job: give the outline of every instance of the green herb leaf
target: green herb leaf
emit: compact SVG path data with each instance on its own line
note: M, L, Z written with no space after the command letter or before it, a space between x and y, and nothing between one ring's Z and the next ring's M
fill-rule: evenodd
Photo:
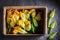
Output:
M31 29L31 24L27 25L27 27L26 25L25 30L30 31Z
M36 15L36 12L35 11L31 14L32 16L33 19Z
M7 17L7 24L11 23L10 22L10 18Z
M37 23L36 19L33 18L33 22L35 27L39 26L38 25L38 21Z
M56 9L52 10L49 16L48 23L48 27L50 27L50 23L52 18L53 18L55 14L55 10Z
M10 21L10 26L13 27L14 27L15 23L12 21L11 23Z
M31 29L32 32L35 33L35 29L33 24L30 26L32 26Z
M56 36L57 32L56 32L52 34L51 34L48 39L50 39L50 40L54 38Z
M50 26L49 30L49 34L51 34L54 27L55 27L56 23L56 21L52 22L52 24Z
M56 21L54 21L53 23L52 21L51 28L53 29L55 27L56 23Z
M49 16L51 18L53 18L55 14L55 10L56 12L55 8L54 10L52 10Z
M12 32L11 31L11 28L9 24L8 25L8 33Z
M25 30L21 28L20 27L20 32L18 32L22 34L26 34L29 33Z

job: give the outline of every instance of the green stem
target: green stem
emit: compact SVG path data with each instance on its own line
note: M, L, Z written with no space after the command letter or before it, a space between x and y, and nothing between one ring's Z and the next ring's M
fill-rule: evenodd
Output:
M10 33L11 29L10 25L8 25L8 33Z
M50 28L51 17L50 19L49 17L48 22L48 28Z
M51 34L53 29L52 30L50 27L49 34Z

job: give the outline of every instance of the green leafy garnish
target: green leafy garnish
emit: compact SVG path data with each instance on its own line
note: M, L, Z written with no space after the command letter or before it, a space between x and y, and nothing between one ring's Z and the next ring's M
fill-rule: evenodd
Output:
M57 34L57 32L56 32L52 34L51 34L48 39L48 40L52 40Z

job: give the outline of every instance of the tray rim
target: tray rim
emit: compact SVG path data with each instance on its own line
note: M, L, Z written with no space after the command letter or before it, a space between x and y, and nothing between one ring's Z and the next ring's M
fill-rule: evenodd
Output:
M45 35L45 34L48 34L48 31L47 31L47 7L46 6L5 6L3 8L4 11L3 11L3 33L4 35L13 35L13 34L7 34L4 31L6 31L6 29L5 29L6 25L5 24L6 9L8 9L8 8L13 8L14 10L16 7L17 9L21 8L21 9L24 9L25 8L25 9L31 9L31 8L45 8L46 9L46 12L45 13L46 13L46 15L45 15L45 29L44 29L45 31L44 34L26 34L25 36L29 35L28 36L32 36L35 35L35 36L38 36L38 35ZM17 35L24 35L24 34L17 34ZM5 26L5 27L4 27Z

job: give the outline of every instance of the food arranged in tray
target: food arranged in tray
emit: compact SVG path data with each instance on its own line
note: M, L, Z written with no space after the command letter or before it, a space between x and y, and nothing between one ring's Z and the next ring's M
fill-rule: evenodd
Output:
M10 34L35 34L37 30L38 32L39 30L38 31L39 22L41 19L42 21L41 15L42 17L41 13L42 14L41 12L37 12L36 9L20 9L22 10L18 9L7 9L6 12L6 16L7 14L6 19L7 29L7 33Z
M14 35L27 36L38 36L41 35L39 36L44 35L48 33L47 30L47 7L43 6L5 6L4 8L3 21L3 34L6 35Z

